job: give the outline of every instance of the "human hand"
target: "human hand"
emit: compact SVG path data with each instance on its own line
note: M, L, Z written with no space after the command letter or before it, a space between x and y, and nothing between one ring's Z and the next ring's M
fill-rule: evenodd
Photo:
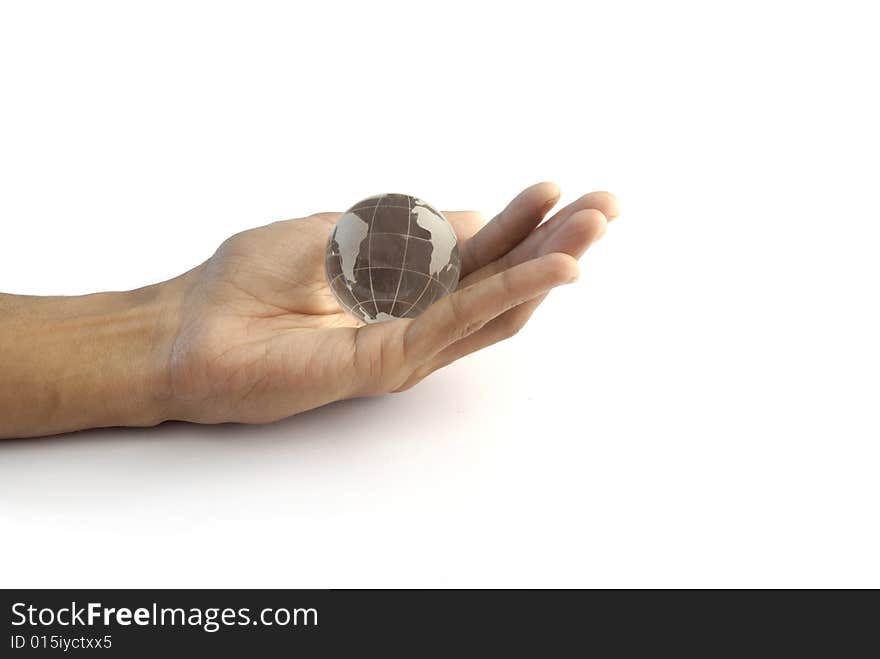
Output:
M253 423L268 422L341 399L403 390L457 359L509 337L521 329L551 288L577 278L577 260L604 232L608 221L619 214L615 197L605 192L588 193L540 224L559 197L558 187L544 182L524 190L496 218L484 226L479 212L444 212L457 233L462 261L461 281L456 292L440 300L417 318L364 325L344 312L336 302L325 280L323 261L329 233L339 213L323 213L245 231L228 239L206 263L168 284L176 291L178 321L168 338L165 417L207 423L231 421Z

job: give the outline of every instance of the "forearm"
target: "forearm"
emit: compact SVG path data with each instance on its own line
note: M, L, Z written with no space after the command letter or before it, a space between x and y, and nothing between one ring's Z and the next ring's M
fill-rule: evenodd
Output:
M169 417L169 392L167 368L179 307L176 285L173 281L132 291L69 297L41 297L0 295L0 438L38 436L94 427L156 425Z

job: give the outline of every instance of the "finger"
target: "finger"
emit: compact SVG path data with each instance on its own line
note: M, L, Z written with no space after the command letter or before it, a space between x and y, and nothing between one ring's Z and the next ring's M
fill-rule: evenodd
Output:
M554 235L561 231L566 232L570 227L569 222L575 215L586 210L596 210L606 217L616 217L619 213L619 204L615 196L610 193L601 191L586 194L558 211L507 254L477 271L464 273L462 283L466 285L474 282L543 253L549 253L541 248L548 243Z
M493 319L480 329L472 334L448 346L413 372L411 376L400 386L401 390L407 389L438 370L447 366L461 358L514 336L522 329L539 305L546 297L548 293L544 293L533 299L522 303Z
M466 241L476 234L485 224L485 220L481 212L475 211L444 211L443 215L451 224L455 232L459 242Z
M593 209L598 210L604 214L609 221L615 219L620 214L620 207L619 200L612 193L605 191L595 191L583 195L573 202L558 210L545 224L549 225L554 222L557 218L565 218L580 210L589 209Z
M579 258L589 246L603 235L607 229L607 220L602 212L594 209L583 209L563 218L554 219L556 225L552 231L540 232L536 231L507 254L463 279L461 285L466 286L526 261L554 252L561 252Z
M560 224L556 231L548 233L532 253L525 249L511 255L508 260L511 266L522 261L513 260L519 256L523 256L522 260L555 252L565 253L575 258L579 258L583 255L590 245L599 240L607 231L608 222L604 214L594 209L584 209L573 214Z
M413 383L465 356L513 336L523 328L547 294L543 294L518 305L501 314L474 333L450 345L440 352L414 375ZM548 245L551 253L562 252L576 259L582 256L586 249L603 235L607 226L603 216L596 211L582 211L569 218L569 231L565 232L560 231Z
M460 244L463 276L497 259L507 252L529 235L558 200L560 193L558 186L552 183L544 182L529 187L514 198L503 211L481 229L476 235Z
M576 260L567 254L555 253L524 263L457 291L435 303L409 325L404 338L404 349L407 359L419 364L429 359L451 344L477 331L489 321L515 306L544 293L558 285L571 282L577 278L578 268Z
M551 234L556 232L563 224L575 214L585 210L596 210L603 214L607 221L611 221L619 215L619 202L613 194L603 191L596 191L584 195L561 209L536 229L535 235L545 239Z

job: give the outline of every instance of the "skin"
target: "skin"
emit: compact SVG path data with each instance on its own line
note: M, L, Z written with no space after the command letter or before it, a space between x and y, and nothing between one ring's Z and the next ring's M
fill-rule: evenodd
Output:
M325 213L270 224L232 236L204 263L175 279L134 291L67 297L0 296L0 437L31 437L102 426L150 426L172 419L203 423L273 421L337 400L406 390L442 366L518 333L550 290L578 278L577 259L606 231L607 221L618 215L617 199L605 191L586 194L542 222L560 198L557 185L541 182L523 191L488 224L478 212L446 212L460 239L462 278L457 291L433 304L422 316L365 326L342 311L329 291L322 266L328 235L339 213Z

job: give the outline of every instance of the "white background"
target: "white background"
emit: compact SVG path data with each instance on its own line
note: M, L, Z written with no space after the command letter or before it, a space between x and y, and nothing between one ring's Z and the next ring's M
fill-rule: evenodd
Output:
M561 184L567 202L594 188L619 194L624 214L584 259L581 282L553 293L520 336L440 372L405 394L335 404L267 427L200 427L176 423L149 430L104 430L0 444L0 586L286 587L397 586L880 586L880 467L878 282L880 149L876 21L867 2L614 3L400 2L222 3L10 2L0 12L0 291L60 295L136 287L171 277L201 262L229 234L270 221L344 207L383 189L407 191L445 209L474 208L492 214L525 185L548 178Z

